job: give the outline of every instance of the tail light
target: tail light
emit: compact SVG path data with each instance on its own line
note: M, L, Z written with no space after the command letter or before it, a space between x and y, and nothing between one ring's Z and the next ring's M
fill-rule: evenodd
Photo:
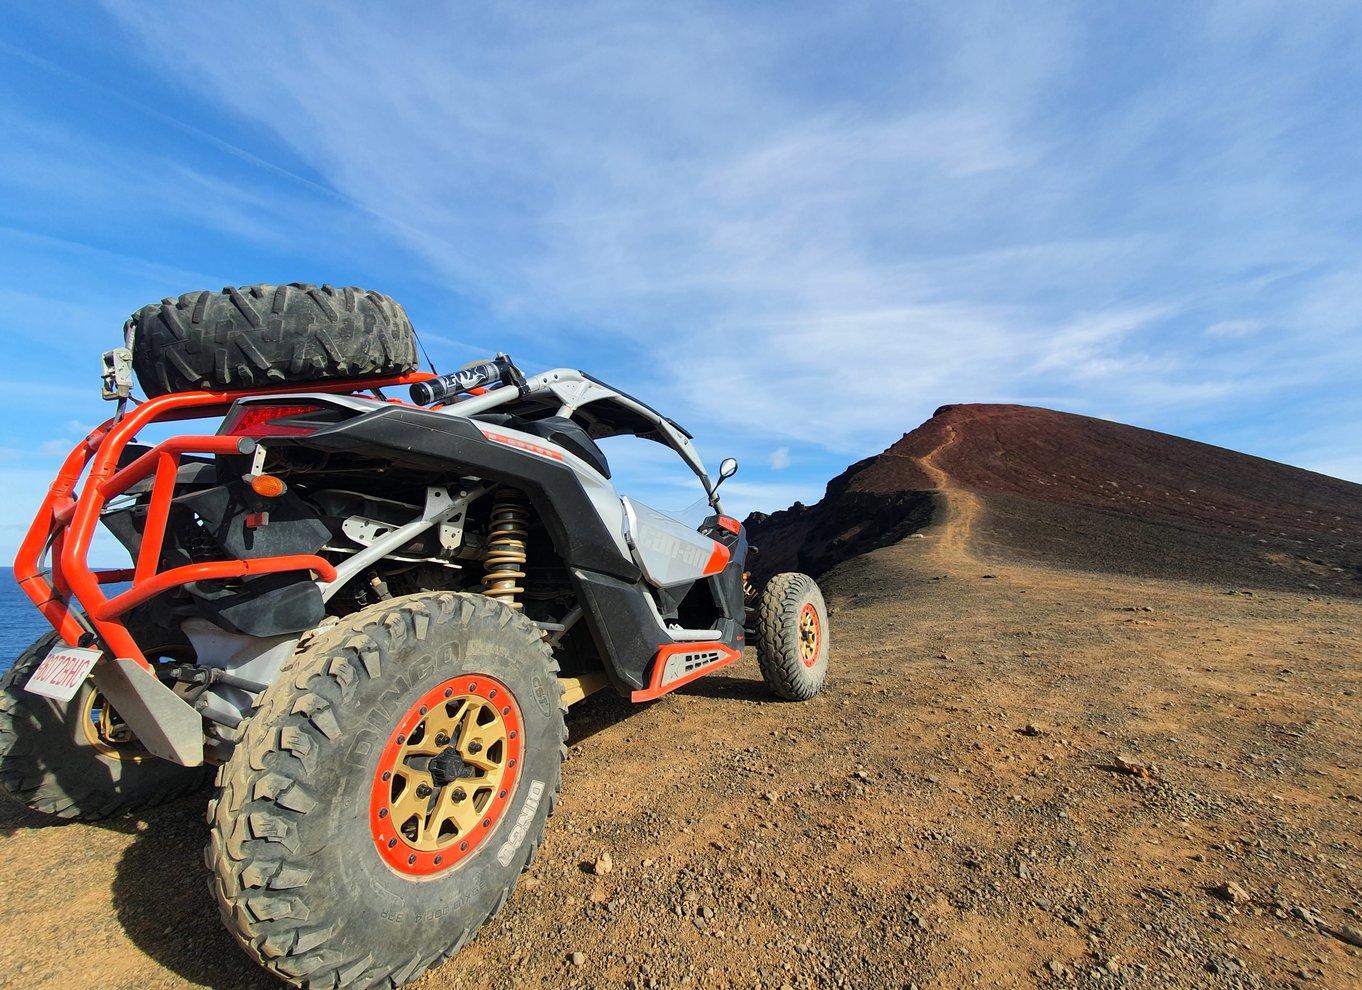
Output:
M234 435L255 437L268 436L301 436L315 432L323 424L289 421L297 418L321 412L323 407L315 404L253 404L233 406L219 431L219 435Z

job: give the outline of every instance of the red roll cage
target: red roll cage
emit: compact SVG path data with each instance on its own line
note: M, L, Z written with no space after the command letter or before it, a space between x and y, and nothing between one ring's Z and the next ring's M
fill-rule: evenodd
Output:
M430 373L419 372L398 376L359 380L337 380L244 391L171 393L140 403L124 415L110 419L93 430L65 459L20 547L14 566L17 582L68 645L77 646L93 632L115 656L132 659L145 668L151 666L119 618L130 609L171 588L193 582L306 569L329 581L336 577L334 565L313 553L192 564L161 571L159 565L180 459L183 454L241 454L253 451L255 440L236 436L178 436L161 442L119 470L118 465L125 448L147 424L224 415L237 398L312 393L357 393L389 386L404 386L433 377ZM86 559L102 510L109 501L154 474L140 550L133 568L93 570ZM133 586L112 598L105 597L100 585L130 580ZM51 553L50 581L43 565L44 556ZM73 598L83 612L84 622L72 606ZM76 490L88 466L84 488Z

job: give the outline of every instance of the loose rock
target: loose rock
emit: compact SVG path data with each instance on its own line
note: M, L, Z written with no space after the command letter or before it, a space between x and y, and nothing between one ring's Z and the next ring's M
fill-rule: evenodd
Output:
M1246 904L1251 900L1251 896L1243 887L1232 881L1227 881L1209 891L1216 897L1235 905Z
M1344 925L1336 931L1337 937L1341 940L1357 947L1362 947L1362 930L1352 926Z

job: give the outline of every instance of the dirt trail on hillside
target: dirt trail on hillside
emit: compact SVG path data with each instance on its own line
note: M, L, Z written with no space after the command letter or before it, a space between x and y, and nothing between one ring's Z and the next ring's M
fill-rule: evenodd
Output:
M1362 951L1344 940L1362 926L1362 717L1362 603L1323 597L1094 575L1005 561L980 542L979 501L952 490L949 521L915 538L843 564L822 580L832 609L833 665L825 693L806 705L770 701L752 659L641 708L599 695L574 709L563 799L535 863L500 917L455 959L417 984L426 989L540 987L1103 987L1350 988L1362 985ZM82 988L276 987L249 963L219 926L201 869L202 797L107 825L54 826L10 807L0 812L0 987ZM596 876L590 865L608 851L614 869Z
M984 510L981 501L974 493L956 487L948 474L938 464L938 456L961 439L957 427L947 426L948 436L942 443L917 461L937 490L948 494L947 509L940 520L923 532L922 537L930 541L927 547L927 561L944 566L974 561L974 539L975 525Z
M960 438L959 430L952 425L947 427L948 437L926 455L919 459L919 464L932 481L936 488L941 489L952 487L949 477L945 471L937 465L936 459L942 452L957 443Z

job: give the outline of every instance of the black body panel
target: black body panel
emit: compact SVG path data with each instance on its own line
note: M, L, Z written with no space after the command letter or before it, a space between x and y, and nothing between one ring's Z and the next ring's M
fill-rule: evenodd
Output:
M570 419L555 415L531 420L509 414L480 414L474 417L479 422L508 427L535 435L547 440L583 459L607 479L612 476L603 453L584 428Z
M589 628L603 657L608 658L606 668L617 691L626 697L633 691L642 689L650 682L652 663L660 648L670 642L665 631L660 628L646 597L649 593L639 581L626 582L580 569L572 569L571 576ZM716 614L711 625L720 631L719 642L741 651L745 645L745 606L743 592L743 577L747 551L745 530L736 535L717 527L705 526L702 531L730 546L730 561L722 572L704 580L714 599Z
M269 637L303 632L319 624L325 617L325 608L320 590L314 582L296 573L276 573L247 578L238 582L198 582L185 585L185 590L192 596L198 613L226 630L256 637Z
M723 571L709 579L713 586L715 597L724 618L737 621L740 633L745 622L744 577L749 549L746 528L740 526L737 534L719 525L717 516L711 516L701 527L700 531L705 535L727 546L730 552L730 559Z
M574 588L583 607L583 615L601 654L607 660L605 667L615 689L627 698L631 692L644 688L649 665L665 638L645 599L646 593L638 583L625 581L606 575L575 568L570 571Z
M245 560L281 555L316 553L330 537L326 525L292 491L271 499L254 495L240 479L215 485L217 473L213 462L195 459L179 466L176 494L169 509L159 565L163 570L221 558ZM326 616L320 589L304 573L281 573L229 580L198 582L183 585L184 604L192 604L194 611L230 631L262 638L300 632L313 627ZM140 551L149 506L145 497L130 506L101 514L102 521L136 560ZM133 490L144 496L150 491L150 480ZM248 516L262 513L259 525L247 526Z
M324 546L330 537L330 532L314 511L290 490L277 497L265 498L255 494L239 479L179 497L176 501L193 511L203 522L206 530L221 546L230 558L244 560L291 554L314 554ZM268 521L254 527L246 525L247 516L264 513Z
M580 567L634 582L641 576L637 566L619 551L573 471L563 462L488 440L473 420L410 407L389 405L308 436L269 438L269 447L297 446L369 457L429 475L448 474L449 480L466 475L509 484L525 492L546 528L560 557L570 567Z

